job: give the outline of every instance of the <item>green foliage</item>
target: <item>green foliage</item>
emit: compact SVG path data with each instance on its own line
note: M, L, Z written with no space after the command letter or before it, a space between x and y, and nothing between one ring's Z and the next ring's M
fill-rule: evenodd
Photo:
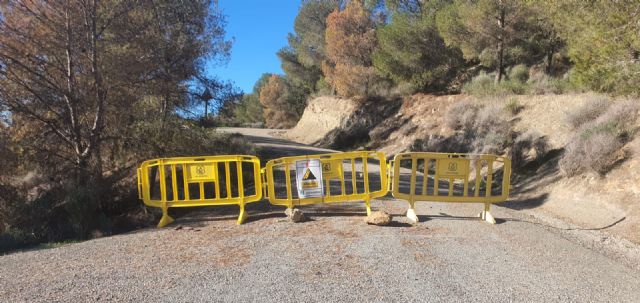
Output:
M566 41L568 48L568 54L574 64L572 76L572 81L579 86L585 86L599 92L609 92L619 94L639 94L640 72L640 39L638 33L640 25L637 21L638 4L631 1L557 1L545 5L554 23L555 28Z
M374 66L382 73L390 77L397 83L411 83L416 90L425 92L444 91L462 64L462 55L458 49L447 47L438 32L432 17L428 16L416 16L405 14L394 14L391 23L378 29L377 33L379 48L373 55Z
M316 85L322 76L320 68L316 66L312 66L308 67L299 62L297 54L294 49L287 47L280 50L277 54L281 61L282 68L291 84L305 89L308 91L316 91Z
M482 0L477 1L463 0L456 0L439 11L436 18L439 31L448 45L459 47L466 59L479 61L484 67L495 70L498 81L504 73L504 67L522 63L534 63L557 52L561 46L561 43L555 34L546 18L534 7L520 1L504 1Z
M521 83L526 83L529 79L529 69L526 65L522 64L518 64L510 69L509 74L508 76L509 80Z
M510 75L508 79L496 84L494 74L489 74L481 72L469 82L464 85L462 90L465 93L477 96L499 96L533 94L559 94L576 90L566 79L561 79L549 76L545 74L534 74L528 81L524 80L528 77L529 72L524 65L521 69L517 66L510 70Z
M264 123L262 104L261 106L258 95L252 93L250 94L245 94L241 101L235 109L234 114L238 121L242 123Z
M289 35L289 43L295 54L299 63L308 68L316 68L312 70L319 72L322 64L326 57L325 52L325 32L327 25L327 16L332 12L340 8L342 0L304 0L296 17L294 23L294 34Z

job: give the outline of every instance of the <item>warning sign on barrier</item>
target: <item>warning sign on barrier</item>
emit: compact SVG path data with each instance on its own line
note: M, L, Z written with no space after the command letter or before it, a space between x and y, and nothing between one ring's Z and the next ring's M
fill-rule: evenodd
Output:
M343 173L342 160L325 160L321 162L322 164L322 172L323 178L328 179L339 179L343 178Z
M302 160L296 161L296 180L298 192L298 196L301 198L323 197L323 185L321 164L319 159L308 159L306 160Z
M469 160L464 158L451 158L447 159L437 159L437 175L442 177L453 178L459 178L464 179L469 173Z

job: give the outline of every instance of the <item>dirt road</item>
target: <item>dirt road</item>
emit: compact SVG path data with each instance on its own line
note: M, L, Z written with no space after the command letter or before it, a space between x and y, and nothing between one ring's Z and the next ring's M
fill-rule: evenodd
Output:
M394 225L387 227L368 226L363 223L364 207L358 203L302 208L313 220L295 225L285 220L282 208L263 205L250 211L251 220L242 226L235 225L235 215L219 208L209 208L188 217L179 218L173 225L164 229L147 229L127 234L93 240L52 249L18 252L0 257L0 302L160 301L167 302L210 302L225 301L248 302L350 301L509 302L637 302L640 297L640 249L632 244L605 236L597 230L578 230L564 223L538 217L534 211L521 211L495 206L494 213L500 224L490 225L474 217L481 206L428 203L418 203L417 212L423 221L414 227L402 216L407 203L387 198L373 202L374 207L395 214ZM261 147L261 155L290 155L320 151L272 136L272 131L232 129L227 131L242 132Z

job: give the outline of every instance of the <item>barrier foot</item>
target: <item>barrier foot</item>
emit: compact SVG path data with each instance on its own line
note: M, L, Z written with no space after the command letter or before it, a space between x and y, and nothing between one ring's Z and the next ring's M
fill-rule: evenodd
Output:
M240 209L240 213L237 222L238 225L240 225L244 223L248 217L248 216L245 211L244 206L241 206Z
M492 214L490 212L490 205L492 204L485 204L485 209L477 216L479 217L484 221L485 221L491 224L496 224L496 221Z
M165 210L163 210L163 214L157 226L157 228L161 228L174 222L174 219L168 215L167 211Z
M407 211L406 215L409 220L414 224L418 223L419 221L419 219L416 213L414 208L409 208Z
M370 200L365 200L366 208L367 216L370 216L372 211L371 207Z

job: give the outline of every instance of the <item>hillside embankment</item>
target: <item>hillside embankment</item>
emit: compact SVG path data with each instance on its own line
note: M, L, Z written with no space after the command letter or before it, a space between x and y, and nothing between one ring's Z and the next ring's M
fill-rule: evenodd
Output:
M346 149L359 147L383 151L390 157L401 152L415 150L429 151L418 143L432 137L451 137L455 132L445 121L447 109L458 102L472 102L503 109L510 104L518 107L508 119L513 129L521 133L532 132L546 139L548 153L537 163L515 173L512 179L513 188L510 201L502 205L507 207L531 212L534 216L567 222L571 228L601 230L608 235L624 238L640 244L640 140L637 136L624 145L626 158L604 175L590 172L568 177L560 171L558 163L567 145L578 134L567 121L567 115L573 110L586 104L598 96L587 94L516 96L481 98L464 95L435 96L418 94L397 103L390 102L379 106L371 105L360 107L354 101L323 97L311 101L298 125L287 133L287 138L307 144L325 147ZM344 140L354 140L350 144Z

